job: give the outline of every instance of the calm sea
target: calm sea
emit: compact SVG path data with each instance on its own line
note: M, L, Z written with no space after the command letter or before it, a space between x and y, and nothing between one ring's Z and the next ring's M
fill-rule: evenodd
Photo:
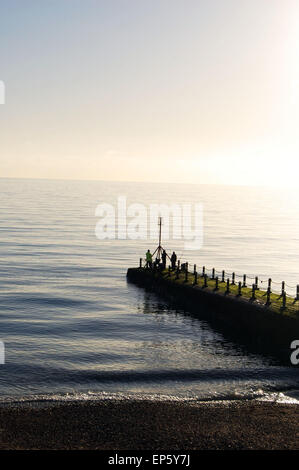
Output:
M174 203L202 203L204 219L204 240L201 250L185 251L182 241L164 241L168 250L176 250L181 260L241 274L256 275L265 280L270 276L275 282L286 281L288 290L292 295L299 280L299 194L285 190L204 185L167 185L157 184L1 179L0 232L0 339L5 342L6 362L0 368L0 398L4 400L34 397L73 397L77 398L121 396L168 396L201 400L227 398L295 396L299 387L298 367L284 367L273 358L249 351L241 344L234 343L219 330L215 331L210 324L183 311L171 309L164 300L127 282L126 271L129 266L136 266L148 247L154 249L157 242L141 240L98 240L95 235L97 205L104 202L116 205L118 196L127 196L127 204Z

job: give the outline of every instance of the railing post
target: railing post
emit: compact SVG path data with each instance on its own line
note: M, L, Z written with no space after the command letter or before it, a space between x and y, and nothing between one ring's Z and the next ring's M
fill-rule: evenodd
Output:
M299 285L297 285L296 288L296 299L294 299L298 301L299 299Z
M243 286L242 287L246 288L246 274L244 274L243 277Z
M225 282L225 278L224 280L225 276L225 272L223 269L222 274L222 278L221 282Z
M215 291L219 290L219 280L218 276L216 276L216 280Z
M185 282L189 281L188 280L188 262L186 262L185 265Z
M255 292L256 288L256 284L252 284L252 293L251 300L255 300L256 299Z
M272 280L270 277L268 280L268 289L270 292L271 294L271 286Z
M286 309L286 295L285 290L282 295L282 309Z
M238 283L238 296L241 296L242 294L242 284L240 280Z
M235 285L235 272L233 272L232 275L232 283L230 284Z
M281 295L283 296L285 293L285 281L282 281Z
M142 268L142 258L140 258L139 267L140 268Z
M212 278L214 281L215 277L215 268L213 268L212 271Z
M267 293L267 297L266 304L268 307L271 303L271 289L268 285Z
M206 273L204 276L204 287L207 287L208 286L207 281L207 279L208 277Z
M256 276L255 279L256 290L259 290L258 283L258 276Z
M202 277L206 276L205 275L205 266L203 266L202 271Z
M196 264L194 264L194 275L196 272Z
M226 289L225 293L228 294L230 293L230 280L231 279L227 278Z
M198 282L198 274L196 270L194 273L194 283L192 284L196 285Z

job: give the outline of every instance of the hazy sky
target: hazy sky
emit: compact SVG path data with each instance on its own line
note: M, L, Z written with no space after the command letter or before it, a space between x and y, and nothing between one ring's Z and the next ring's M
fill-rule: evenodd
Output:
M0 0L0 78L6 85L6 105L0 105L0 176L113 180L245 184L297 184L299 168L299 0Z

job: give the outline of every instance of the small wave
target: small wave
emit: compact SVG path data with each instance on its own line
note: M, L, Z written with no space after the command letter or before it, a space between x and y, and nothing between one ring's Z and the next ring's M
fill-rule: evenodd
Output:
M225 380L245 381L250 380L260 381L278 379L284 379L295 380L298 384L298 370L290 368L286 369L277 368L277 371L273 368L268 370L260 369L255 369L251 370L245 369L231 369L227 370L211 369L199 370L195 369L187 370L162 370L118 371L96 371L86 370L76 371L75 374L80 374L81 378L84 379L99 381L128 382L140 382L155 381L155 382L176 380L185 381L192 381L209 382Z
M38 305L70 307L94 304L94 301L80 300L72 298L54 296L44 295L36 295L32 294L28 295L14 293L13 300L11 296L2 296L2 303L13 301L14 305L20 304L25 305L32 304L36 305L37 303Z
M36 406L49 406L61 403L84 402L122 401L141 401L164 402L172 402L188 404L198 404L215 405L219 404L224 405L230 405L231 403L252 401L277 403L282 404L299 405L299 389L294 390L282 391L273 391L271 392L260 390L244 393L240 392L230 393L218 396L213 398L209 397L185 396L158 393L126 392L93 392L91 391L78 393L42 394L30 395L18 398L10 397L2 397L0 401L0 406L11 405L20 406L24 404Z

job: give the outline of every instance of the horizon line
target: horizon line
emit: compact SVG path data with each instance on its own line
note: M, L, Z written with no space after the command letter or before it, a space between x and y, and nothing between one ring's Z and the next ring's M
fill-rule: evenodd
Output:
M199 186L215 186L240 187L272 189L279 188L291 189L295 189L297 186L291 186L286 187L277 185L270 185L256 184L252 185L248 184L224 183L208 183L202 182L198 183L186 182L176 182L160 181L158 182L142 180L144 181L128 180L113 180L91 179L64 178L38 177L32 177L0 176L0 179L19 180L57 181L88 182L111 183L146 184L162 185Z

